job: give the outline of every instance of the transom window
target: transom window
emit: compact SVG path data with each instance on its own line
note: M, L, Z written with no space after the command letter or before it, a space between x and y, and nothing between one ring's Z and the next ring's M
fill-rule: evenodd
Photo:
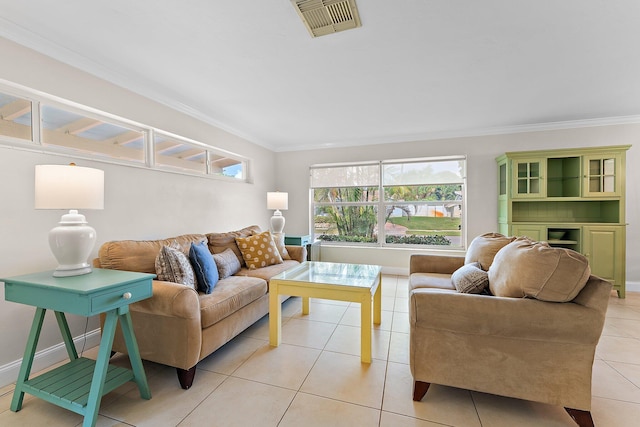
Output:
M383 246L408 245L459 248L463 248L464 224L465 173L466 161L464 157L455 157L383 161L357 164L319 165L311 167L312 212L314 227L314 237L328 243L375 245Z
M36 145L46 152L131 165L187 174L245 181L248 176L248 160L240 156L212 146L192 140L71 102L32 91L26 88L15 88L10 85L6 86L0 82L0 144L29 149Z

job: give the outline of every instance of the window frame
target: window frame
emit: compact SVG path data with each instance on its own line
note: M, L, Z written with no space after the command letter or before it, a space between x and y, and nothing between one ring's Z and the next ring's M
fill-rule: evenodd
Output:
M377 210L377 242L366 243L362 242L332 241L323 241L323 244L338 246L360 246L390 248L407 248L414 249L419 248L432 250L463 250L466 246L466 206L467 202L466 187L466 179L467 157L463 154L453 156L445 156L418 158L383 160L372 162L354 162L311 165L309 171L310 219L310 231L313 237L317 236L315 222L317 208L329 206L366 206L373 205ZM387 207L395 205L432 206L442 206L449 203L454 203L460 206L460 237L459 244L445 245L432 245L386 242L387 234L385 228ZM460 182L437 183L427 182L413 185L418 186L447 185L461 185L460 199L439 201L387 201L385 189L394 185L384 185L384 166L392 164L404 164L432 162L450 162L457 161L462 162L461 178ZM315 186L313 173L314 169L320 169L343 168L351 166L363 166L376 164L378 168L377 201L315 202L314 190L321 188L346 188L355 186L337 187L329 187ZM362 184L357 187L366 188L375 186Z

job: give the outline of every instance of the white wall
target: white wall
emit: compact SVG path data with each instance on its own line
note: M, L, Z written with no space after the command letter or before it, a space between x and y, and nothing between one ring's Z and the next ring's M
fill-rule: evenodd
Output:
M506 151L516 151L614 145L633 145L627 153L627 248L627 282L640 282L640 225L640 192L636 183L640 182L640 124L588 127L571 129L459 138L364 146L278 153L277 160L277 183L280 190L289 192L289 209L285 214L287 223L285 231L289 234L306 234L310 233L309 194L309 166L314 164L454 155L467 155L467 241L480 234L491 231L497 231L497 170L495 158ZM409 256L418 250L394 250L375 248L364 251L325 245L321 247L321 259L325 261L365 262L383 265L388 273L408 273Z
M56 262L49 249L47 238L48 231L56 225L63 211L35 210L33 198L34 166L38 164L67 164L72 160L81 165L105 170L105 210L84 212L88 221L96 230L98 241L92 257L96 256L99 245L108 240L165 238L185 233L201 233L232 230L255 224L267 230L271 213L266 208L266 192L275 189L275 153L111 84L0 38L0 78L9 81L225 149L249 158L253 183L240 183L182 175L70 158L14 149L0 145L0 278L55 268ZM16 380L18 361L22 356L35 308L4 301L4 286L0 286L0 386ZM56 346L62 342L54 317L48 312L38 349L50 351L36 363L36 369L66 355L64 349ZM98 328L97 318L92 318L87 325L84 317L69 316L72 335L76 337Z

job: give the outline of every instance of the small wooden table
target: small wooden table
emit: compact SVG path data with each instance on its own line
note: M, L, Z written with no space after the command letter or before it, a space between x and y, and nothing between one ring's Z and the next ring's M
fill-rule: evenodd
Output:
M278 346L281 341L281 307L279 295L302 296L302 314L309 314L309 297L361 303L361 361L365 363L371 363L372 323L381 324L381 267L376 265L352 264L308 261L300 265L272 277L269 282L269 320L270 346Z
M151 395L135 338L128 305L152 296L152 280L156 275L95 268L92 273L70 277L53 277L52 271L1 279L5 284L5 300L37 307L25 350L10 409L15 412L21 410L25 392L84 416L83 427L95 426L102 396L129 381L137 383L142 398L150 399ZM31 379L29 377L44 317L47 309L53 310L65 344L70 361L64 365ZM102 313L106 313L97 361L78 356L64 312L88 317ZM132 366L131 370L109 364L116 325L120 322Z

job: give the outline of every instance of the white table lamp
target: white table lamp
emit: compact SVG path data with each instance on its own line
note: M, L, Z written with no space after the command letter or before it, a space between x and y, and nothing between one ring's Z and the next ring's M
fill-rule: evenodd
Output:
M285 219L282 214L280 210L288 210L288 193L284 192L267 192L267 209L276 209L271 219L271 231L275 234L282 233L285 223Z
M69 213L62 215L59 225L51 230L49 234L49 242L51 250L59 264L52 276L61 277L73 276L91 273L91 265L87 262L96 240L96 231L88 225L84 216L78 213L78 209L104 209L104 171L96 169L76 166L73 162L71 165L35 165L35 209L70 209Z

